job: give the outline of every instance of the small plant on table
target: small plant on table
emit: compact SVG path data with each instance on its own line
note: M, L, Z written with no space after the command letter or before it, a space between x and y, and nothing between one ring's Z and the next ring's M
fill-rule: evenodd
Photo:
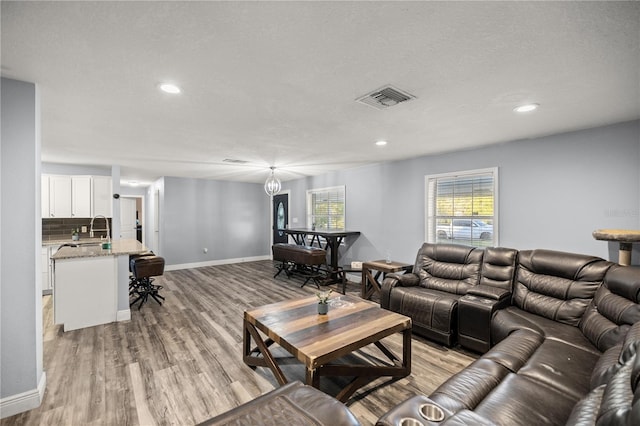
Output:
M327 314L328 310L328 301L329 297L332 292L331 288L330 290L326 291L317 292L316 295L318 299L318 313L321 315Z

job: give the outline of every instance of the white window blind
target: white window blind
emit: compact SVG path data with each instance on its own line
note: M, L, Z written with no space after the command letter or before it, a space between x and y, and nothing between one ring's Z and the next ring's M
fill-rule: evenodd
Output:
M426 192L426 241L433 243L453 243L481 247L498 245L498 168L487 169L436 175L426 176L425 180Z
M307 193L307 225L310 229L314 224L316 229L345 229L345 186L338 186L336 187L308 190Z

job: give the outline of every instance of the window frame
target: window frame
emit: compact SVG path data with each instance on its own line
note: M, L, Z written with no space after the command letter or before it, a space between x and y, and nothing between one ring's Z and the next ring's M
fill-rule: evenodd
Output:
M313 194L324 193L322 192L341 191L342 193L342 201L343 205L342 220L344 226L340 228L322 228L320 229L338 230L342 230L346 229L346 185L338 185L336 186L310 189L306 191L306 218L307 228L311 229L313 226L313 219L314 219L312 202Z
M424 241L431 243L437 243L437 221L439 217L436 214L436 206L437 202L432 202L432 198L430 194L430 182L434 181L437 186L437 180L446 178L450 179L463 178L469 178L474 176L489 175L493 176L493 215L492 219L493 225L493 234L490 246L499 246L499 167L487 168L435 174L425 175L425 186L424 190L425 198L425 217L424 221L425 227ZM455 218L472 220L477 218L481 220L485 216L454 216L449 216L452 220ZM485 247L488 245L474 245L468 244L477 247ZM455 238L450 241L455 243Z

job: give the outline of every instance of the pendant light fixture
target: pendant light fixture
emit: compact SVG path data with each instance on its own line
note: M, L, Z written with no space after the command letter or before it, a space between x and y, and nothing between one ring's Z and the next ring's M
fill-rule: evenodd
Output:
M265 192L270 196L275 195L279 193L281 189L281 184L280 180L276 178L274 174L275 168L274 166L270 166L271 174L267 179L264 185Z

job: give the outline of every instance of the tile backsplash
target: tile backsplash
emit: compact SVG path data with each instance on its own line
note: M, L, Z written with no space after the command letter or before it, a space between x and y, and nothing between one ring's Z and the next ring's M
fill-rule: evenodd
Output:
M89 218L42 218L42 241L52 240L71 239L72 231L78 227L82 232L82 226L86 226L87 230L86 233L80 232L80 239L85 239L90 237L89 231L91 219ZM100 217L94 221L94 228L105 229L105 224L104 219ZM94 237L106 236L106 231L94 231ZM112 229L111 217L109 220L109 228Z

